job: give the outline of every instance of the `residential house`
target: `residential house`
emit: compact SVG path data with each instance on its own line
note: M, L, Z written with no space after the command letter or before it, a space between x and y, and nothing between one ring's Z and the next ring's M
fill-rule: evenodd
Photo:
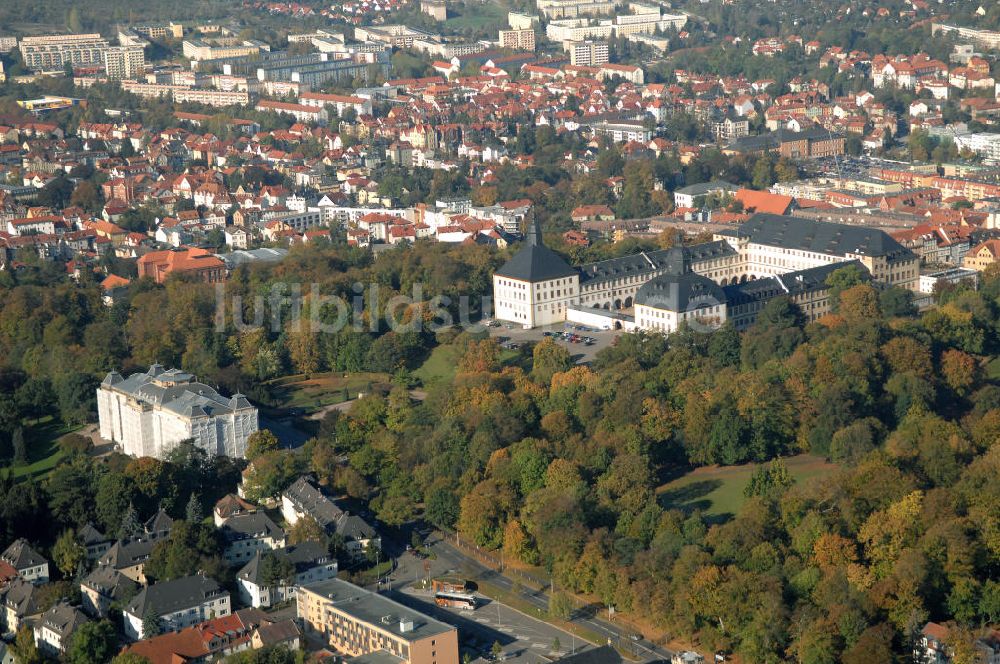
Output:
M338 570L337 562L330 555L325 544L311 541L285 547L269 552L258 551L252 560L243 567L237 575L240 599L254 607L267 608L275 604L294 598L297 587L335 577ZM291 576L283 579L273 578L276 563L291 572ZM268 561L269 556L274 558Z
M141 657L151 664L183 664L212 661L246 650L281 645L293 650L298 649L300 633L292 620L273 621L263 612L252 608L237 611L227 616L217 618L183 629L162 634L130 645L123 652Z
M56 657L65 654L71 638L76 630L89 621L89 618L80 611L66 602L60 602L44 613L33 629L35 644L40 652L51 657Z
M83 610L95 618L107 618L113 604L123 605L132 599L138 592L139 586L133 579L110 566L99 566L82 580L80 586Z
M224 559L231 565L241 565L254 557L257 552L276 549L285 545L286 533L263 512L253 512L231 516L225 521L220 528L222 537L225 542Z
M982 271L1000 260L1000 240L994 239L990 239L978 244L970 249L963 259L963 266L967 268L974 269L978 271Z
M231 611L230 595L216 581L201 574L190 576L154 584L143 589L123 610L124 631L127 637L134 640L146 638L144 622L147 617L156 616L163 630L176 630L215 618L229 615Z
M38 591L37 586L17 576L12 580L3 593L3 620L4 634L13 634L17 632L24 620L39 613L38 604Z
M217 502L213 509L213 519L216 527L220 527L230 518L240 515L256 513L258 510L257 506L247 501L235 494L228 494Z
M49 581L49 562L34 550L24 538L19 538L9 546L0 556L0 560L12 566L21 578L34 584L43 584Z
M293 525L300 519L306 516L313 517L326 532L340 535L349 554L355 557L363 556L368 546L381 547L381 540L374 527L362 518L343 509L327 496L314 481L304 475L297 480L282 493L282 515L288 524Z
M86 557L88 561L93 561L97 560L109 550L114 543L115 540L106 536L94 527L92 523L89 522L77 532L77 537L80 542L86 549ZM111 274L105 282L113 276Z

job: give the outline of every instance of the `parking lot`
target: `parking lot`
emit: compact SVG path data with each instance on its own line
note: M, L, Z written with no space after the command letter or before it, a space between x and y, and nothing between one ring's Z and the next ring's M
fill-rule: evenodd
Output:
M566 323L530 329L526 330L508 323L489 328L491 337L497 339L503 347L518 347L527 343L536 343L549 336L561 345L565 346L578 364L590 363L600 350L612 344L621 331L607 330L597 330L591 327ZM575 334L577 340L573 341L564 337L565 333ZM593 339L591 343L586 343L585 338Z

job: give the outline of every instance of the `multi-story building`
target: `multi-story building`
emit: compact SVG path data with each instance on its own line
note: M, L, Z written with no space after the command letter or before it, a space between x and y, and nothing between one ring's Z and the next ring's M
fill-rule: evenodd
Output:
M1000 135L989 133L972 133L970 134L959 135L954 137L954 142L957 148L967 148L988 160L993 162L1000 161Z
M237 582L241 599L246 603L257 608L267 608L273 605L293 598L298 587L336 577L338 569L337 561L329 555L326 545L318 542L308 541L296 545L292 545L269 552L260 551L237 573ZM273 564L269 567L266 557L270 555L275 557L280 565L286 566L290 576L278 579L273 578Z
M956 35L961 39L968 40L983 48L990 49L1000 48L1000 32L992 30L978 29L933 22L932 25L932 33L936 34L940 33L945 34L951 33Z
M33 71L45 71L62 70L67 64L75 67L104 66L104 53L109 47L109 42L96 33L85 34L55 35L22 38L20 48L25 67Z
M111 607L115 603L123 603L135 596L139 587L135 581L119 571L110 566L99 566L81 581L80 586L82 605L85 612L96 618L104 618L109 616Z
M372 103L371 99L345 95L327 94L315 92L302 92L298 97L298 101L302 105L320 108L329 106L334 107L340 116L349 109L359 115L372 113Z
M300 122L313 123L322 125L327 123L329 116L324 106L315 106L270 100L259 100L256 106L256 111L265 111L290 115Z
M539 16L518 12L512 11L508 13L508 24L511 29L516 30L533 29L540 24Z
M117 47L110 47L104 51L104 66L107 77L114 80L133 79L143 74L145 69L144 50L142 46L119 46Z
M50 657L57 658L65 653L74 632L90 620L83 613L66 602L60 602L45 612L33 628L34 640L39 651Z
M137 262L138 277L150 277L158 283L164 283L171 274L181 274L191 276L207 283L218 283L225 280L225 266L221 259L204 249L191 247L186 247L178 249L150 252L139 258Z
M353 557L363 556L369 547L381 548L381 539L376 530L364 519L343 509L327 496L319 486L310 479L302 476L282 493L282 515L288 525L293 525L302 518L307 516L315 520L327 533L339 535L347 553Z
M180 103L196 103L211 106L220 107L238 105L244 106L250 104L250 97L247 90L220 90L205 88L189 87L191 88L176 88L172 90L172 95L175 102Z
M17 48L17 38L10 36L0 36L0 53L8 53L16 48Z
M33 584L39 585L47 583L49 579L49 564L47 560L34 550L24 538L19 538L6 548L0 556L0 562L10 566L19 577Z
M919 287L919 258L880 230L776 215L757 214L735 231L717 233L712 242L685 247L681 258L667 251L646 252L572 268L542 243L540 231L533 223L527 242L514 257L494 273L494 316L529 328L564 322L573 310L631 310L641 288L661 275L673 275L685 283L693 281L692 273L722 287L824 267L857 261L877 284L899 286L916 292ZM808 295L785 281L766 285L775 296L780 289L790 295L794 290L804 303L815 304L817 288L811 287ZM801 283L813 282L819 273L802 274ZM754 311L750 306L733 312L733 318ZM819 316L817 306L805 313ZM705 292L718 293L704 285Z
M39 588L33 584L19 577L15 577L5 588L2 596L3 610L3 631L5 635L14 635L24 623L26 619L39 613L39 605L41 601Z
M534 51L536 47L535 32L533 28L519 29L500 30L498 34L498 40L501 47L514 50Z
M151 83L132 80L121 80L121 86L123 90L141 97L150 98L171 98L178 103L196 103L219 107L249 104L250 98L247 90L225 90L193 87L186 85L159 83Z
M131 30L139 34L154 40L161 40L170 38L179 39L183 37L183 26L178 23L170 22L166 24L148 24L131 26Z
M618 37L640 34L650 34L671 29L679 30L687 23L687 14L665 14L657 7L632 3L631 7L636 12L631 14L619 14L613 18L594 20L586 18L571 18L551 20L546 27L546 34L552 41L580 41L590 39L606 39L613 36Z
M146 373L135 373L126 379L115 371L108 374L97 391L97 398L101 437L119 444L126 455L162 458L180 441L190 439L210 456L244 457L248 436L258 430L257 410L240 393L226 399L206 384L196 382L194 375L174 369L166 370L154 363Z
M607 41L599 40L591 40L575 41L571 40L563 42L563 49L569 53L571 65L578 66L599 66L608 63L609 59L609 45Z
M253 512L253 513L236 515L228 519L220 528L224 543L223 558L231 565L244 564L255 556L258 552L276 549L285 546L286 534L263 512Z
M270 49L267 45L255 40L243 40L231 37L219 37L206 39L193 38L184 40L182 46L183 56L194 61L199 61L255 55Z
M990 239L982 242L971 248L967 254L963 257L963 266L977 271L982 271L1000 261L1000 240L994 239Z
M154 615L163 630L173 631L208 620L230 615L231 611L230 594L211 578L199 574L168 581L160 582L145 588L125 606L122 612L124 631L127 637L134 640L147 638L145 619Z
M297 616L305 625L307 630L321 634L336 651L349 657L363 656L383 651L404 664L459 664L457 631L455 627L436 620L385 597L336 578L317 583L300 587L296 597Z
M364 42L380 42L396 48L412 48L415 40L430 37L430 33L400 24L386 24L378 26L359 26L355 28L354 35L356 40Z
M648 144L652 137L652 131L641 121L628 121L610 122L602 120L587 125L595 136L606 136L615 143L630 142L639 142Z
M428 15L438 21L443 21L447 20L447 4L442 0L421 0L420 5L421 12Z
M610 14L614 12L619 3L615 0L539 0L537 9L548 19L557 19L574 18L584 16L594 16Z
M343 81L353 81L356 77L371 83L374 71L388 76L390 66L387 53L383 51L371 53L358 53L344 59L339 59L328 53L314 53L294 58L272 59L262 61L254 70L259 83L272 82L294 82L306 90L319 88L330 82Z

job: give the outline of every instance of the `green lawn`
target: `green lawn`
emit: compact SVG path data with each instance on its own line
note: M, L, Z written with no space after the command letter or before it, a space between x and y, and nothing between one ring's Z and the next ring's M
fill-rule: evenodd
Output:
M425 386L441 380L449 381L455 376L459 355L459 348L452 343L435 347L424 363L413 372L413 376L419 380Z
M736 513L745 500L743 492L757 464L747 464L739 466L718 466L698 468L658 488L657 492L660 504L669 509L681 509L687 511L701 510L705 515L719 519L728 519ZM836 466L819 457L801 455L783 460L792 475L799 482L834 470Z
M389 376L383 373L332 373L314 374L307 379L303 376L277 378L268 385L280 408L301 408L307 411L338 403L345 401L345 387L347 400L357 398L359 392L366 390L370 384L388 382Z
M56 443L59 438L78 429L78 426L67 426L57 419L50 416L39 420L31 425L25 427L24 433L29 459L29 464L22 466L12 466L9 470L15 479L31 477L37 478L45 475L58 465L65 455Z
M448 9L449 17L443 24L447 31L457 31L467 28L476 29L492 25L506 25L507 11L496 3L486 2L473 7L469 5L458 9L450 5ZM458 12L465 10L464 15Z
M413 376L419 380L422 385L427 386L439 381L451 381L455 376L460 356L459 346L455 344L444 344L435 347L423 364L413 371ZM502 364L507 364L519 356L519 350L501 349L499 357Z

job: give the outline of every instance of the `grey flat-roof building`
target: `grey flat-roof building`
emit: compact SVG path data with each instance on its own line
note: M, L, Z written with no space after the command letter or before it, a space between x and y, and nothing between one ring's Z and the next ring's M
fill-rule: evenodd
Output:
M323 634L331 645L343 654L354 657L384 652L411 664L458 664L459 658L456 627L439 621L384 596L361 588L341 579L334 578L300 587L297 597L297 615L309 630Z

